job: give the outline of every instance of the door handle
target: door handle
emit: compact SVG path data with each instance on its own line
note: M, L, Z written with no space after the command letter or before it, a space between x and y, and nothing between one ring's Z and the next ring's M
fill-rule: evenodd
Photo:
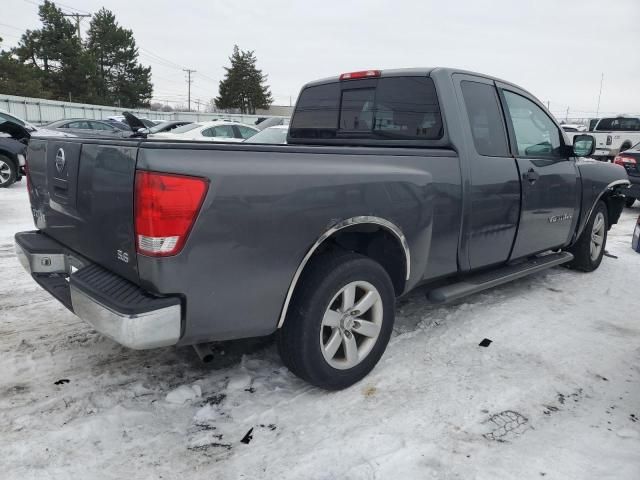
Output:
M533 184L539 179L540 175L532 168L531 168L526 172L525 176L526 180L530 183Z

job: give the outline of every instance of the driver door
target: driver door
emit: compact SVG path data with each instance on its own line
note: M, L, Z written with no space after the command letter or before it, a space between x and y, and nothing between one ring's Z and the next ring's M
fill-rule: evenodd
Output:
M565 245L570 239L575 228L579 206L580 188L578 172L575 162L564 142L564 137L560 129L545 110L532 97L510 86L501 85L501 97L510 135L511 147L514 153L519 172L521 189L521 211L516 239L510 259L520 258Z

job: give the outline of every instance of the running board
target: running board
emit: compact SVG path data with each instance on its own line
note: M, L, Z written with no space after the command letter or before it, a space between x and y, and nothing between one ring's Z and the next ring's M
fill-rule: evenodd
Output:
M427 293L428 299L433 303L444 303L500 285L547 269L570 261L574 258L572 254L568 252L560 252L537 257L527 261L513 265L509 265L489 272L473 275L457 283L451 284L433 289Z

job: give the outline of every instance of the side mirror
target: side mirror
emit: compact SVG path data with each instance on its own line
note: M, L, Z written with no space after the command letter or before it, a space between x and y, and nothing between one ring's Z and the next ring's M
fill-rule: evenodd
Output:
M577 157L587 157L593 154L595 147L595 138L591 135L586 135L582 134L580 135L575 135L573 138L573 155Z

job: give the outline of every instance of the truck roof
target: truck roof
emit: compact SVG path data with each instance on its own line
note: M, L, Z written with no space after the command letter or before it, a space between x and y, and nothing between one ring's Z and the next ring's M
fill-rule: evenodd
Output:
M455 73L464 74L482 77L513 86L523 90L523 88L511 82L489 75L463 69L447 67L418 67L416 68L410 68L390 69L380 70L380 77L422 76L429 76L436 71L451 75ZM302 88L336 82L340 81L340 75L327 77L306 83Z

